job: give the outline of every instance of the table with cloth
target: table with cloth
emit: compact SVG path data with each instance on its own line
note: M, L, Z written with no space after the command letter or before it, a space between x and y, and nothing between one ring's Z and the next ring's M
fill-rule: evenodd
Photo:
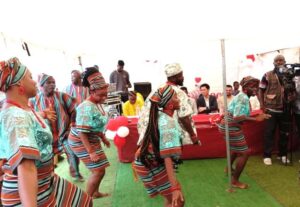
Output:
M195 145L184 145L183 150L182 159L189 159L212 158L221 158L226 157L226 145L225 140L218 130L218 127L214 124L214 120L220 115L216 114L201 114L193 116L193 118L197 131L197 133L200 139L202 144L201 146ZM264 122L246 121L243 125L243 129L250 151L251 155L262 154L263 150L263 142ZM132 162L137 148L138 134L137 127L138 117L128 117L129 123L129 130L130 132L123 147L119 149L119 158L120 162ZM251 112L251 116L257 115L261 111L260 110Z

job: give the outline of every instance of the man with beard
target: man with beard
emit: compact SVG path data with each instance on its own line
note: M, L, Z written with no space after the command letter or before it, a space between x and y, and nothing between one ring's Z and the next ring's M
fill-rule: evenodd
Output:
M263 161L265 165L272 165L271 155L273 146L274 139L274 135L278 124L279 130L280 135L278 144L279 150L278 158L284 163L289 163L290 161L287 157L288 137L289 133L289 129L291 124L290 119L291 121L290 113L284 109L284 88L282 80L283 76L283 70L285 62L285 57L282 55L277 55L274 59L274 69L265 73L260 83L259 98L261 109L271 116L271 118L265 121L264 144L264 157Z
M183 140L183 144L200 144L200 141L197 135L192 118L193 110L189 103L188 98L185 92L180 89L180 86L184 86L183 85L184 78L183 73L181 66L177 63L167 64L165 67L165 73L167 77L167 81L164 85L170 85L175 91L180 102L180 109L173 115L178 119L184 135ZM148 98L147 98L139 119L138 124L138 129L140 137L139 138L138 145L140 145L146 131L149 120L146 118L149 118L149 114L151 103ZM152 93L147 97L151 97L153 93Z
M43 118L47 118L46 122L49 126L52 132L53 136L53 151L54 155L58 155L62 153L62 149L66 153L67 157L70 167L70 173L73 178L77 181L83 181L83 177L81 175L79 171L79 160L73 152L69 146L67 139L70 131L71 117L74 116L76 106L76 99L65 93L57 91L55 91L56 86L55 79L51 76L46 74L42 74L39 84L40 84L41 90L34 98L30 99L30 103L34 110L40 113L43 117ZM52 114L51 118L49 118L48 114Z
M77 103L78 105L84 101L88 96L89 95L88 90L87 88L82 86L81 75L80 71L76 70L73 70L71 73L71 81L72 83L65 88L65 92L71 96L77 99Z

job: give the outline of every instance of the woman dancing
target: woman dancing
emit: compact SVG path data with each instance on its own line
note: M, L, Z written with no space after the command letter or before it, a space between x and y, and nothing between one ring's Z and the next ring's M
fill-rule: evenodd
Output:
M100 140L108 147L110 147L110 143L104 136L103 132L107 123L107 116L101 105L106 100L107 96L108 85L101 74L96 68L92 67L87 69L83 74L83 86L89 87L90 96L76 108L76 126L71 127L71 132L68 139L71 148L79 159L82 161L91 172L91 174L88 180L86 190L88 194L94 198L99 198L107 196L109 195L106 193L100 193L99 188L100 184L105 174L105 168L109 166L109 163L101 146Z
M173 160L177 160L181 154L181 142L183 134L181 132L179 124L176 118L173 119L174 111L180 109L180 104L177 95L170 85L166 85L161 88L150 98L151 104L150 113L145 113L149 115L149 123L143 140L141 145L136 153L136 159L133 165L134 169L143 182L149 196L152 197L158 195L164 196L165 202L165 206L184 206L184 199L180 184L176 178L173 167Z
M4 164L2 169L4 173L1 196L2 206L15 206L34 207L39 206L43 207L72 206L92 206L92 198L76 186L61 178L54 173L53 156L53 148L52 150L53 137L49 128L42 118L34 111L29 107L28 102L29 98L34 97L37 92L36 82L32 78L31 73L26 66L22 65L16 57L9 60L0 62L0 90L6 93L6 103L4 104L0 114L0 158L3 159Z
M245 121L262 121L265 119L269 119L270 115L262 113L255 117L250 117L250 105L249 98L255 95L258 89L259 84L259 80L250 76L247 76L242 79L240 83L242 87L242 92L235 96L231 102L228 107L228 120L229 134L229 138L231 157L231 165L236 161L235 169L232 170L232 186L237 188L244 189L248 188L248 185L239 181L240 176L247 162L249 155L249 150L242 128L242 123ZM223 117L218 124L219 130L221 133L225 135L225 121ZM227 168L225 168L225 172L227 172Z

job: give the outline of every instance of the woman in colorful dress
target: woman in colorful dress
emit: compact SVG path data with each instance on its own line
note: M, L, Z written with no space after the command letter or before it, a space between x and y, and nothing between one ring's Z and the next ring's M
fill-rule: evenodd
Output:
M173 160L177 160L181 154L181 143L183 135L181 132L179 124L176 118L173 118L174 112L180 108L179 100L172 86L166 85L156 91L150 99L151 103L149 122L144 138L141 143L141 145L136 153L136 159L133 165L135 171L143 182L149 196L152 197L159 195L163 196L165 200L165 206L174 206L179 207L184 205L184 199L180 184L176 178L173 166Z
M92 206L92 200L90 196L74 185L54 174L52 146L53 139L52 134L49 128L42 118L28 106L28 99L35 96L37 91L36 81L32 80L31 73L25 66L21 64L17 58L13 58L8 61L4 61L0 62L0 90L6 93L7 100L2 109L0 115L1 124L0 125L0 159L4 160L3 172L4 172L1 198L3 206L15 206L34 207L39 206L43 207L70 206Z
M105 168L109 166L109 163L101 146L101 141L108 147L110 147L110 143L104 136L103 132L107 123L107 117L101 105L107 98L108 86L100 72L96 68L92 67L93 68L87 68L83 75L83 86L89 87L90 92L90 96L76 108L76 126L71 128L71 132L68 139L71 148L79 159L82 161L91 172L91 174L88 180L86 190L88 194L94 198L99 198L107 196L109 195L106 193L100 193L99 188L100 184L105 174Z
M232 186L237 188L244 189L248 188L248 185L239 181L240 176L247 162L249 155L249 150L242 128L242 123L245 121L262 121L269 118L270 116L266 114L262 113L255 117L250 117L250 111L251 113L249 98L255 95L258 89L259 84L259 80L250 76L248 76L243 78L240 84L242 87L242 91L234 97L228 107L228 118L229 138L231 157L231 166L236 160L235 169L232 169ZM218 124L219 130L221 133L225 135L225 121L223 117ZM225 170L227 173L227 168Z

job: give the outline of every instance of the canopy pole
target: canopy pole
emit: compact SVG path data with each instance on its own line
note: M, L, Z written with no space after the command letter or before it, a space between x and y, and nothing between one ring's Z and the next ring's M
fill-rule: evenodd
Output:
M227 159L228 178L228 183L229 189L226 191L231 192L233 192L231 180L232 180L231 176L232 172L231 167L231 157L230 152L229 137L228 118L227 104L226 87L227 83L226 78L226 67L225 48L225 40L223 39L221 39L221 46L222 60L223 78L223 89L224 107L224 112L225 130L226 149Z
M83 71L82 58L81 56L78 56L78 63L80 67L81 71L82 73Z

